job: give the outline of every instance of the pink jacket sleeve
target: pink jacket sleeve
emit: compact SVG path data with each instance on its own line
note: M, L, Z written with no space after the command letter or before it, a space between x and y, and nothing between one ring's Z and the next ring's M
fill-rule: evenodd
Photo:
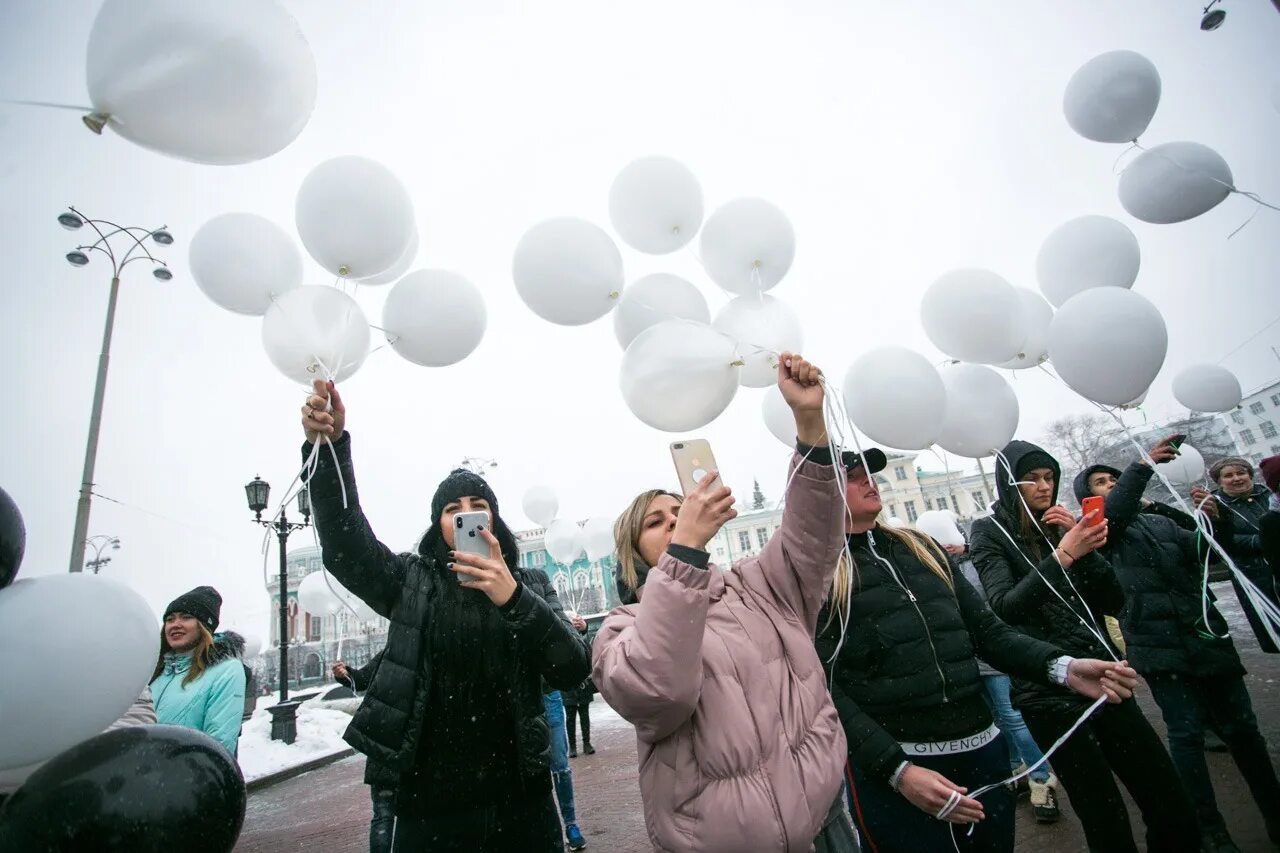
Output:
M614 610L604 621L593 643L593 679L601 695L620 715L635 725L639 738L654 744L672 734L693 715L700 696L703 674L701 652L709 601L710 569L699 569L665 554L648 574L640 604Z
M781 525L758 556L744 560L735 569L746 587L755 595L775 603L804 623L811 635L815 629L820 608L830 585L845 541L845 504L832 466L804 460L797 454L791 461L791 478Z

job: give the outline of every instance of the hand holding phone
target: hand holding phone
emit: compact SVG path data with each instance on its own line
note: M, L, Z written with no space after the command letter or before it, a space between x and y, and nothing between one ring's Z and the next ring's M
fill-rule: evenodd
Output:
M473 554L481 557L489 557L491 547L479 531L488 524L489 518L488 513L481 511L456 513L453 518L454 534L454 550L459 552ZM466 574L459 574L459 580L464 581L470 579Z
M672 455L683 494L688 497L710 472L719 471L708 441L704 439L692 439L684 442L675 442L670 445ZM720 479L717 472L716 480Z
M1087 521L1087 527L1095 527L1102 523L1105 519L1104 513L1105 499L1099 496L1090 496L1085 498L1081 501L1082 515L1087 516L1091 513L1096 513L1093 518Z
M1148 454L1158 464L1163 464L1171 461L1178 456L1181 443L1187 439L1187 434L1176 434L1166 438L1153 447Z

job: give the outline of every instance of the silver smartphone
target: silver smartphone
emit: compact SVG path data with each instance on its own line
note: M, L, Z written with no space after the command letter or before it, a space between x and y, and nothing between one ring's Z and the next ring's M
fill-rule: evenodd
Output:
M487 527L489 523L489 514L483 511L474 511L455 514L453 522L454 528L454 550L484 557L490 556L490 548L488 543L479 531L483 527ZM471 579L470 575L463 573L457 573L459 582Z

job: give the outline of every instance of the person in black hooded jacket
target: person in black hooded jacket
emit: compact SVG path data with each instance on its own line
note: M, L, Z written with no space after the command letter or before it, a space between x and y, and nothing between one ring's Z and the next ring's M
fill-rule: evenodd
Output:
M1091 527L1092 513L1077 522L1057 502L1061 468L1052 456L1034 444L1014 440L1004 448L996 463L998 500L991 515L973 522L970 552L985 587L992 610L1013 627L1059 646L1071 655L1116 659L1119 655L1107 637L1102 616L1123 611L1124 594L1109 563L1096 552L1107 542L1108 526L1104 519ZM1053 753L1052 764L1083 827L1091 851L1136 851L1127 810L1112 773L1120 778L1143 814L1148 850L1198 852L1200 834L1189 799L1178 778L1170 756L1134 700L1102 706ZM1033 683L1014 677L1012 696L1037 743L1054 744L1067 733L1089 706L1087 701L1060 687Z
M543 680L553 688L575 687L590 671L588 648L549 602L554 592L541 593L518 567L516 539L501 518L496 497L482 477L457 469L437 487L431 503L431 525L415 552L398 555L377 540L362 511L351 459L351 436L345 432L346 409L333 384L318 381L302 409L306 456L322 435L331 442L337 463L325 447L310 483L312 508L326 567L340 582L391 623L383 658L344 738L355 748L397 772L395 851L563 851L563 843L551 785L548 730L542 700ZM492 549L486 558L452 551L452 516L465 511L487 511L492 523L481 533Z
M1273 841L1280 840L1280 785L1255 718L1244 678L1245 670L1202 576L1211 550L1200 535L1181 528L1165 514L1145 512L1142 495L1154 472L1142 459L1121 472L1106 465L1092 465L1079 473L1072 485L1078 501L1090 496L1103 497L1111 535L1104 550L1126 594L1120 621L1132 665L1147 681L1166 723L1171 755L1198 812L1206 853L1239 853L1219 812L1204 752L1205 726L1212 721L1228 747L1268 825ZM1157 464L1171 460L1177 453L1170 437L1158 443L1148 454ZM1210 517L1228 515L1215 535L1229 536L1230 516L1209 502L1203 504Z

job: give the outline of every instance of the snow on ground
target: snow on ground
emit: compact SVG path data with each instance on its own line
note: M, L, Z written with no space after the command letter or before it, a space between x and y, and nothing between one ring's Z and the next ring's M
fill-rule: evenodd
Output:
M341 752L349 748L342 739L342 735L351 721L351 714L315 699L302 702L297 711L297 737L293 745L270 739L271 717L266 708L278 702L278 695L260 697L254 714L244 725L238 746L238 760L246 782L325 756Z

